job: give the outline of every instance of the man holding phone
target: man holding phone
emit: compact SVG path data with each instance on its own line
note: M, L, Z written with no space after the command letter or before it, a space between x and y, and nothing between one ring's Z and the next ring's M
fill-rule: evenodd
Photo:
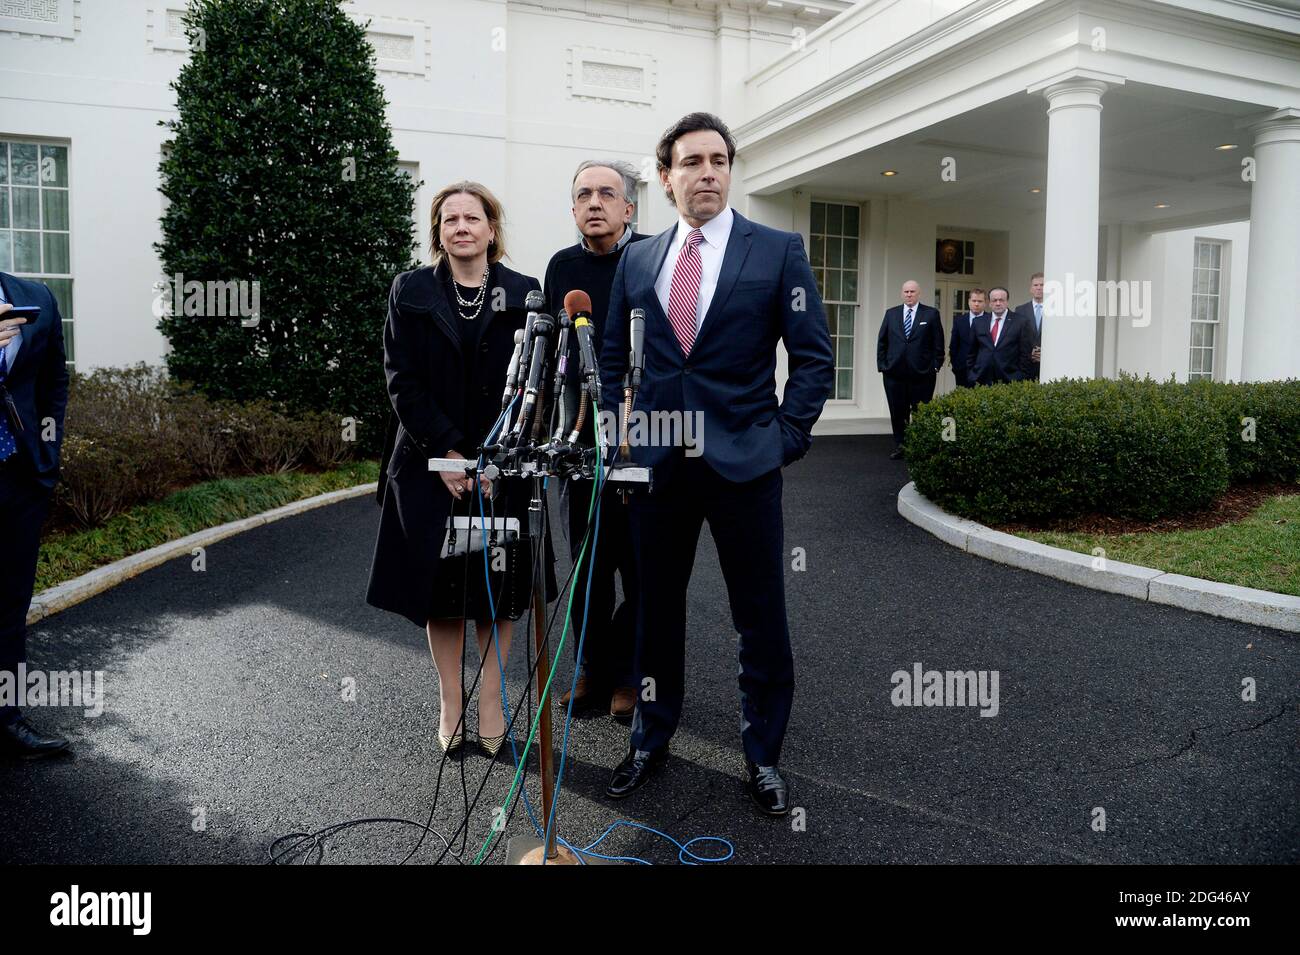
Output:
M45 285L0 272L0 673L16 691L18 666L26 660L26 618L34 587L40 534L58 478L68 386L61 316L53 295ZM67 751L68 740L39 734L11 699L0 699L0 753L12 757L37 758Z

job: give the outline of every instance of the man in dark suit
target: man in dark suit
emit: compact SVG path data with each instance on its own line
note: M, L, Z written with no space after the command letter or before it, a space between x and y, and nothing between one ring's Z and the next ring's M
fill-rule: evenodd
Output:
M968 356L974 345L974 324L983 318L986 299L986 292L982 289L977 288L971 290L968 295L969 312L955 319L951 334L950 349L950 359L956 383L960 387L972 387L975 383L968 378Z
M1031 300L1017 307L1015 311L1023 316L1032 324L1033 344L1029 366L1029 377L1036 381L1040 379L1041 331L1043 314L1044 274L1036 271L1031 277L1030 284Z
M636 583L627 507L614 486L607 486L601 500L600 535L590 576L581 573L581 593L590 585L590 598L573 601L571 644L577 654L580 633L583 637L581 671L572 694L578 704L593 703L608 707L610 715L623 720L633 716L636 698L633 676L636 624ZM619 160L587 160L580 164L571 185L573 219L583 238L576 244L558 251L551 259L543 282L550 315L558 316L567 294L575 289L585 291L591 299L594 348L603 340L609 297L617 266L628 244L649 238L630 229L638 178L634 166ZM572 561L578 560L586 534L593 482L570 478L561 485L561 502ZM571 340L569 368L578 367L578 348L575 336ZM621 577L624 600L616 609L615 574ZM588 447L594 445L590 430L585 428L579 442ZM569 706L571 693L568 689L556 700L559 706Z
M742 736L750 796L764 813L779 815L789 812L789 789L777 766L793 701L793 666L785 600L781 469L808 452L812 430L832 387L834 362L825 315L801 237L749 221L727 205L735 143L723 121L707 113L691 113L666 130L655 151L661 184L680 220L655 238L628 246L616 272L601 358L604 410L618 409L628 360L630 308L645 311L644 372L637 407L650 415L689 414L701 423L696 447L634 446L633 463L653 468L653 492L632 494L631 526L640 583L636 665L639 694L628 753L612 774L607 795L621 799L640 787L664 761L681 713L685 689L686 595L702 524L707 520L717 549L739 643ZM776 394L776 351L782 341L788 353L788 376L780 403Z
M0 272L0 387L0 674L16 691L18 666L26 661L26 621L35 581L40 534L58 477L68 385L61 317L54 296L45 285ZM38 733L16 705L0 704L0 753L23 758L36 758L66 751L68 740ZM41 311L35 322L4 317L14 307L37 306Z
M1005 288L995 287L989 292L990 312L976 324L975 344L968 357L968 376L974 383L985 384L1025 380L1029 375L1030 358L1033 346L1033 322L1008 309L1008 293Z
M942 366L945 355L944 333L939 313L932 307L919 303L920 285L912 279L902 285L902 303L887 310L878 335L878 370L882 373L895 445L891 458L901 458L904 432L911 414L919 404L933 398L937 372Z

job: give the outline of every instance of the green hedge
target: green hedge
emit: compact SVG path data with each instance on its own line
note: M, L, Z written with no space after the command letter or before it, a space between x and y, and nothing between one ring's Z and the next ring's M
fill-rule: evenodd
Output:
M956 391L919 407L908 428L904 446L911 474L919 491L944 509L985 523L1028 522L1093 513L1148 520L1205 507L1233 483L1258 480L1300 482L1300 380L1254 384L1158 382L1126 376L1116 380L1068 380L1043 384L1024 382ZM1241 421L1254 419L1253 433Z

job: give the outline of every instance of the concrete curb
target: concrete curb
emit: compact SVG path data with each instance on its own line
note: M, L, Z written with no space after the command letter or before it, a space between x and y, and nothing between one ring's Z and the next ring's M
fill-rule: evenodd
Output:
M35 595L29 608L26 621L29 625L105 591L128 579L177 557L190 555L194 548L208 545L249 529L347 499L375 492L378 483L373 482L310 497L246 518L203 530L100 567L73 579L66 581Z
M1300 597L1198 579L1061 549L1005 533L943 511L919 493L912 481L898 493L897 508L901 516L951 545L984 558L1087 587L1275 629L1300 633Z

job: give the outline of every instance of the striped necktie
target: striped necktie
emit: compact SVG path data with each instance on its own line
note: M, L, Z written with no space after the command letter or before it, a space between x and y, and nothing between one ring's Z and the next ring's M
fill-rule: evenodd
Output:
M668 318L674 329L684 356L689 355L696 336L696 310L702 274L702 262L698 247L703 238L701 229L695 228L688 234L674 267L669 296Z
M913 307L909 306L905 311L904 325L905 337L910 338L913 325Z

